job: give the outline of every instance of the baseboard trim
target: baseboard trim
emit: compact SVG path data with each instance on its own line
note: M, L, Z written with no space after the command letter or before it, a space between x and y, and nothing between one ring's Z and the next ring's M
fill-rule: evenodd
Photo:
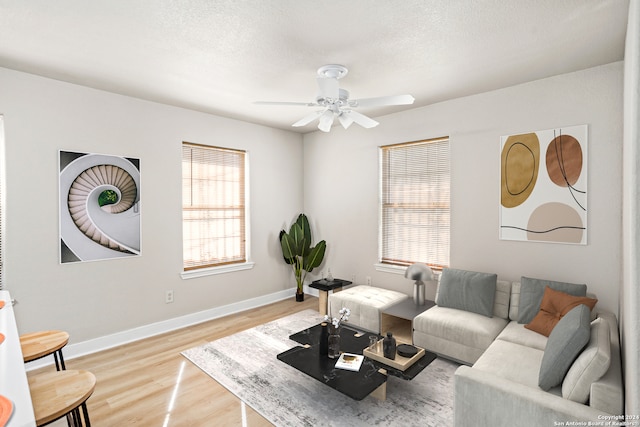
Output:
M91 354L136 341L165 333L229 315L263 306L289 298L294 298L295 288L293 288L238 302L154 323L104 336L97 338L64 346L64 360L70 360L84 355ZM26 364L26 370L30 371L54 364L52 357L46 357ZM318 291L305 286L305 293L318 297Z

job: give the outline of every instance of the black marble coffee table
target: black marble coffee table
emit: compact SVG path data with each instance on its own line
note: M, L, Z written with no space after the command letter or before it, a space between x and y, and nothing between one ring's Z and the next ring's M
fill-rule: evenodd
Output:
M366 357L360 369L356 372L335 368L336 359L332 359L320 354L319 345L321 326L317 325L292 335L289 338L302 344L277 355L278 359L319 381L356 400L361 400L371 394L380 399L385 399L387 375L393 375L408 380L412 379L436 358L435 354L428 352L410 368L404 372ZM341 340L340 347L341 351L350 353L363 354L363 350L369 345L369 336L373 335L379 339L383 337L373 333L363 332L349 326L343 325L340 332Z

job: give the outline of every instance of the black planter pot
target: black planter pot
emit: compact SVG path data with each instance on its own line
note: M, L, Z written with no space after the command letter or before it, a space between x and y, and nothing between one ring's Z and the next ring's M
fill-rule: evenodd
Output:
M304 294L303 292L299 293L297 291L295 295L296 299L296 302L303 302L304 300Z

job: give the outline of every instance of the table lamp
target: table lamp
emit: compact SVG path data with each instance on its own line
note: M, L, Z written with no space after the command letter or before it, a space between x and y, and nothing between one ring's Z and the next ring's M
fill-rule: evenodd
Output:
M423 263L415 263L406 268L405 274L405 278L415 280L413 297L415 305L425 305L425 286L424 281L429 281L433 280L434 276L433 272L430 267Z

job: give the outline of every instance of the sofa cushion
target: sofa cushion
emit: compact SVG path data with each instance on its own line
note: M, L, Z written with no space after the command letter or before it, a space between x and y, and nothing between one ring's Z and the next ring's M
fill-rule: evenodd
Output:
M467 363L473 363L491 344L507 324L507 320L497 317L490 318L479 314L446 307L435 306L415 317L413 321L414 333L414 344L436 353Z
M537 279L529 278L523 276L521 279L518 314L518 319L519 323L530 323L539 311L545 287L549 287L575 296L585 296L587 288L585 284L576 284Z
M512 286L512 282L503 280L497 280L493 313L493 317L499 317L505 319L510 319L512 306L511 301L513 293ZM434 301L438 299L440 284L438 279L438 285L436 289L436 294ZM439 280L442 275L438 275Z
M581 403L586 403L589 399L591 388L591 384L601 378L608 371L611 361L611 354L610 331L609 325L602 319L597 319L591 323L590 341L587 346L573 363L568 371L562 384L562 394L564 398Z
M483 315L487 317L493 316L496 289L497 275L493 274L445 268L442 273L436 302L437 306L459 309Z
M561 383L570 367L578 355L589 341L590 337L590 311L588 307L584 305L579 305L566 314L558 323L549 336L540 368L538 384L543 390L547 390Z
M540 350L533 349L519 344L501 340L495 340L473 365L473 369L478 369L508 380L531 387L537 387L538 383L538 374L544 352Z
M520 299L521 283L517 282L513 282L511 287L511 291L509 311L509 319L511 320L518 321L519 317L519 309Z
M521 283L519 282L513 282L511 285L511 292L508 311L508 319L518 321L519 319L519 307L520 303ZM591 315L591 321L595 320L597 317L597 310L592 310ZM591 298L597 298L595 294L588 292L585 295Z
M552 330L562 317L572 309L578 305L583 304L587 306L592 310L597 302L597 299L585 297L579 297L555 290L547 286L544 291L543 297L540 306L540 310L532 320L532 321L524 326L526 328L548 337Z
M511 282L500 280L496 280L496 288L494 305L493 314L494 317L499 317L505 319L509 319L509 312L511 292Z
M520 324L516 321L511 321L498 336L496 340L502 340L523 345L532 348L544 351L548 338L536 332L526 329L524 324Z

